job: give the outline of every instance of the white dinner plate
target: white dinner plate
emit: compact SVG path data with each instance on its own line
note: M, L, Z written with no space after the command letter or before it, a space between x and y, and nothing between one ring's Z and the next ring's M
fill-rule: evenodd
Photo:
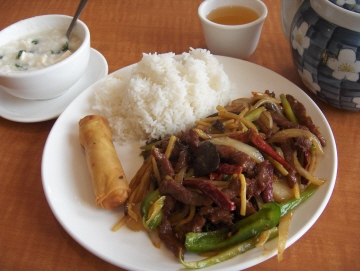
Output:
M90 57L88 66L80 79L65 93L59 97L48 100L32 100L22 99L11 95L2 89L0 87L0 116L6 119L14 121L27 123L44 121L58 117L64 110L82 91L86 89L95 82L106 76L108 73L108 65L106 60L102 54L91 47L90 53Z
M81 245L97 256L117 266L130 270L162 271L179 270L184 268L175 257L163 246L159 249L153 247L146 233L142 232L132 232L126 226L114 233L110 229L123 216L123 207L119 208L115 211L105 211L95 206L91 182L83 150L80 146L78 138L78 121L86 115L97 113L91 109L93 102L93 93L104 83L104 78L91 86L76 98L56 121L50 133L44 149L42 164L43 187L49 204L55 216L68 233ZM327 179L326 183L320 187L316 193L295 211L291 225L287 246L291 245L309 230L322 213L332 193L335 184L338 164L336 146L332 131L326 119L315 103L300 89L292 83L274 72L257 65L241 60L224 57L217 57L223 65L225 70L234 86L232 93L232 98L245 97L251 96L251 91L273 91L278 95L282 93L290 93L307 107L307 111L326 139L325 156L320 158L316 172L316 176ZM277 238L265 245L266 251L261 248L254 249L232 259L214 266L206 268L205 270L238 270L247 268L257 264L277 254ZM116 149L129 181L143 162L139 156L139 145L134 143L124 146L115 145ZM129 76L131 70L131 66L119 70L107 76ZM185 261L191 261L201 258L195 254L185 253Z

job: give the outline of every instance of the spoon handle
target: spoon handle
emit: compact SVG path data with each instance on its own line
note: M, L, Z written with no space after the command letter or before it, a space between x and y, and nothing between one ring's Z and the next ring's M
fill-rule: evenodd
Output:
M66 33L66 36L69 40L70 33L72 32L74 25L75 27L76 22L82 11L88 1L89 0L81 0L74 16L68 29Z

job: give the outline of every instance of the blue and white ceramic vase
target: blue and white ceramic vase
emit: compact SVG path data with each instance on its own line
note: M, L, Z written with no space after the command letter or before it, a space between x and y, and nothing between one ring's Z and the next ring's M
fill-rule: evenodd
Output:
M360 111L360 0L307 0L303 1L295 0L283 0L282 14L283 26L285 34L287 34L290 42L294 65L300 76L304 84L322 100L327 103L338 108L354 111ZM303 2L298 6L291 6L291 2ZM292 20L288 16L293 16Z

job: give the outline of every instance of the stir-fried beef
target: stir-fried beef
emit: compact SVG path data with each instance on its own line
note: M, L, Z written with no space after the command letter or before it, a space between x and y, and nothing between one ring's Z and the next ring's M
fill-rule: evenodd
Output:
M292 145L292 141L289 139L287 140L285 140L280 143L280 147L283 153L284 158L289 164L293 165L293 155L294 149Z
M251 200L254 198L250 198L246 203L246 212L245 216L248 216L254 213L258 210L256 202L256 201ZM241 207L241 198L239 197L235 197L232 199L238 211ZM237 214L236 211L235 214ZM240 215L239 213L238 215Z
M298 129L307 129L307 128L301 125L294 123L280 115L275 111L269 111L271 114L272 118L274 122L275 123L280 127L284 129L289 129L293 128Z
M229 134L228 137L235 139L244 143L249 143L254 136L255 132L253 129L248 129L246 132L238 133Z
M289 164L293 166L294 164L293 159L293 155L294 149L292 143L293 142L289 139L290 140L286 140L280 143L280 147L283 153L284 157L284 158ZM287 171L289 172L287 176L286 176L289 187L293 188L295 184L298 180L297 173L294 169L291 169Z
M298 120L300 124L305 126L315 135L316 135L320 142L321 142L322 146L326 146L326 141L325 139L320 132L318 128L313 122L311 117L307 115L306 110L303 104L297 101L292 95L288 94L287 93L286 97L290 104L294 112L294 113Z
M251 178L246 178L247 187L247 191L246 193L248 197L257 196L261 195L262 192L267 189L266 195L268 199L272 193L273 170L273 168L272 164L267 160L264 160L264 161L256 165L255 170L255 177L250 179Z
M305 138L299 138L301 137L297 138L296 138L295 142L295 146L299 148L303 153L307 153L312 145L312 143L309 139Z
M198 214L205 217L212 223L215 225L219 224L223 224L228 226L233 224L234 215L233 213L223 209L219 207L203 207L199 210Z
M232 199L238 196L239 196L240 186L240 182L238 178L232 178L228 186L228 187L222 189L222 192L227 195L229 199L234 200Z
M221 161L228 162L228 163L237 165L242 167L243 171L247 173L248 175L252 175L256 163L251 157L244 153L232 147L228 146L216 145L217 149L219 153Z
M262 192L261 195L262 198L265 203L267 202L271 202L274 201L273 192L273 183L272 181L268 183L268 184Z
M180 251L182 259L184 259L184 254L186 250L186 249L183 243L177 238L173 228L170 222L165 215L164 215L161 222L158 227L158 231L159 237L161 240L166 246L173 254L176 258L179 257Z
M184 187L184 186L172 179L166 179L161 182L159 189L160 193L165 195L169 194L175 198L177 200L186 204L198 206L208 206L212 204L213 202L210 198L203 194L198 193L194 191L188 189Z
M179 136L181 142L186 145L189 146L191 153L196 153L197 150L200 145L200 139L198 134L195 130L191 129L186 132L180 132L178 136Z
M253 122L255 123L253 124L255 124L259 127L259 131L260 131L265 134L265 139L266 139L270 138L273 134L273 130L266 127L266 126L262 121L258 120L257 120Z
M222 122L218 119L211 125L218 130L219 130L220 133L224 133L225 132L225 128Z
M206 218L198 213L197 213L192 220L181 227L180 228L178 233L177 234L179 239L183 241L185 241L185 234L189 232L202 232L202 228L203 228L206 222Z
M177 202L175 198L170 195L168 195L165 197L164 204L162 210L163 214L167 216L175 209L176 203Z
M177 153L177 157L175 158L176 162L175 166L174 167L175 173L177 173L181 170L180 169L187 165L190 157L189 152L187 147L181 143L180 143L177 141L176 141L174 149L178 150L176 151L178 152L172 151L175 153ZM171 156L170 158L172 158Z
M173 177L175 174L174 170L171 163L167 157L161 152L157 148L153 148L152 150L152 154L155 158L159 165L160 165L159 168L162 178L164 178L167 176Z

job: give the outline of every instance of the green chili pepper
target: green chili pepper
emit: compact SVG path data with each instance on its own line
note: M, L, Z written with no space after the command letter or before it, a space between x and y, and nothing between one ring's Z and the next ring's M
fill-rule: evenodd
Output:
M32 40L31 43L34 43L32 44L36 45L40 42L37 40Z
M291 122L298 124L298 121L291 107L289 102L284 94L281 94L280 96L281 102L282 104L286 115Z
M318 186L313 184L311 184L300 194L300 198L299 199L293 198L289 200L279 204L281 211L281 216L283 216L290 211L294 209L303 202L316 192Z
M180 262L187 268L192 269L197 269L211 266L225 261L245 252L254 248L258 241L259 234L258 234L236 245L222 251L216 255L207 258L199 261L189 262L184 262L181 257L181 254L179 257ZM267 242L274 238L278 236L278 231L277 227L273 227L275 228L270 229L270 235Z
M155 190L147 196L144 200L141 205L141 211L143 218L143 222L145 227L151 230L154 230L160 223L162 219L162 211L161 211L164 204L165 196L160 197L160 195L159 190Z
M222 229L222 230L205 233L197 233L191 232L186 234L185 246L187 250L199 253L220 250L237 244L261 232L274 227L278 224L281 216L281 211L279 205L275 202L263 204L261 209L256 213L241 220L228 229ZM237 231L237 233L228 238L229 233Z
M263 111L265 111L267 110L263 107L259 107L255 109L250 112L244 116L245 118L246 119L252 122L258 119Z
M196 233L191 232L186 234L185 247L186 245L187 250L194 252L207 252L222 249L236 244L254 235L277 225L281 217L298 206L316 192L318 186L311 184L300 195L300 199L293 198L278 205L276 202L267 203L263 205L260 211L239 221L231 227L215 231ZM234 236L229 237L230 233L238 231Z

